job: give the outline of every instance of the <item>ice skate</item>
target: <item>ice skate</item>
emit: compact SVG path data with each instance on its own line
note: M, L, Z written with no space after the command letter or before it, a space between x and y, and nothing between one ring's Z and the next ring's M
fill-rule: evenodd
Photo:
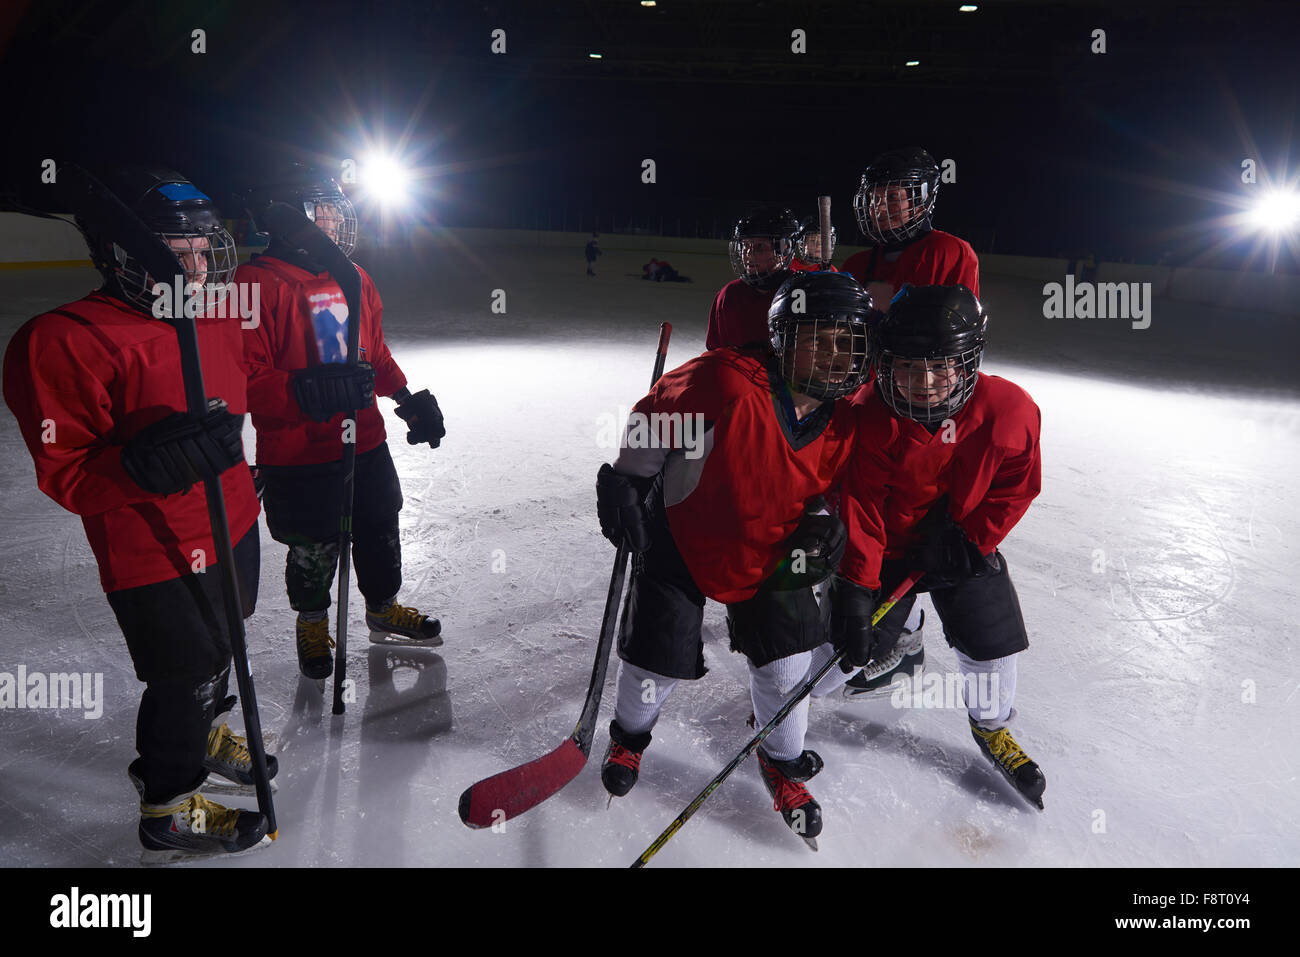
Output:
M816 838L822 831L821 808L803 784L823 769L824 763L816 752L806 749L798 758L787 761L776 761L768 757L760 746L757 752L761 776L766 787L774 802L774 810L779 811L788 826L807 843L812 850L819 850Z
M653 737L649 731L634 735L626 733L614 719L610 725L610 742L602 763L601 776L602 782L612 798L625 796L638 781L641 757Z
M204 766L212 774L203 785L203 790L213 793L252 795L257 790L252 770L252 759L247 747L246 738L231 731L227 723L219 718L209 734ZM270 787L273 792L279 789L273 780L278 770L278 761L274 754L267 753L265 757Z
M370 629L370 639L371 643L433 647L440 646L444 643L440 633L440 622L420 613L416 608L401 605L392 600L383 609L373 610L367 605L366 622Z
M331 675L333 670L333 660L332 651L336 643L329 633L328 616L324 615L318 619L306 619L299 613L296 629L296 639L300 673L308 678L322 681Z
M1042 797L1045 790L1045 778L1037 764L1026 755L1005 727L994 731L987 731L970 720L972 734L981 751L996 766L1023 797L1041 811L1045 809Z
M268 822L265 816L258 812L228 808L212 802L196 791L181 795L166 804L148 804L142 801L138 835L143 848L141 860L145 864L158 864L204 855L237 853L269 844L271 840L267 835Z
M870 661L864 668L850 678L842 690L842 697L853 700L869 700L889 697L893 693L895 677L900 675L910 681L923 671L925 658L922 632L925 611L921 611L921 621L915 631L904 629L894 650L883 659Z

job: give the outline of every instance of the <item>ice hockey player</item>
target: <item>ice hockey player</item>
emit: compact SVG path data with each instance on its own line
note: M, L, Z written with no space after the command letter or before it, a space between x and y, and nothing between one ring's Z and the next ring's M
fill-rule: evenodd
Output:
M790 267L792 271L838 271L830 262L836 243L836 231L832 225L830 235L830 249L826 258L826 264L822 263L820 224L816 217L810 217L803 221L796 240L796 251Z
M261 322L244 337L249 374L249 407L256 432L258 469L265 482L263 502L271 537L288 547L285 577L290 605L297 612L296 641L301 674L319 680L333 673L328 615L338 556L343 423L347 413L357 409L352 557L372 642L434 646L442 644L439 621L396 601L402 581L398 515L403 503L399 480L387 445L385 426L373 396L392 396L397 402L397 415L408 423L407 443L438 447L445 431L439 406L428 390L412 394L383 337L381 299L370 276L361 267L361 317L350 317L341 289L322 265L272 232L269 247L235 272L237 282L260 284ZM356 211L335 180L319 170L297 164L276 182L248 192L248 203L254 218L272 202L283 202L302 210L350 257L358 240ZM345 363L348 321L360 321L359 362Z
M591 238L586 245L584 253L587 265L587 276L592 277L596 275L594 271L594 266L597 259L603 252L598 245L598 237L596 233L593 233Z
M4 357L3 391L35 464L38 487L58 504L81 517L109 603L121 627L138 679L146 684L136 716L136 757L127 772L140 795L139 838L148 860L245 850L264 842L268 821L260 813L223 807L198 792L210 772L251 786L251 761L243 738L233 734L225 720L236 700L227 694L233 652L222 599L223 573L217 560L202 481L221 476L244 616L253 613L259 575L258 504L240 438L246 397L238 312L223 320L212 315L236 267L236 250L211 200L181 175L161 168L122 168L106 174L103 184L174 251L189 283L214 286L202 292L196 324L205 387L215 399L204 416L187 411L177 332L169 320L154 318L154 282L171 283L172 277L152 277L124 244L127 231L78 199L76 217L104 283L98 291L27 321L10 342ZM274 776L277 761L268 755L268 771ZM207 556L198 574L195 556Z
M932 215L940 183L940 170L929 153L918 146L887 151L876 157L863 174L853 205L859 228L873 245L849 258L842 267L867 288L881 308L907 283L917 286L964 284L979 296L978 259L968 242L932 227Z
M929 152L915 147L890 150L876 157L864 173L853 204L859 228L874 245L848 258L843 267L867 288L882 311L905 283L916 286L964 284L979 297L978 260L969 244L955 236L932 228L931 219L940 183L940 171ZM872 661L845 686L844 696L865 700L888 694L896 675L910 675L924 664L923 626L926 612L918 605L914 608L895 651L883 659ZM869 382L862 390L867 394L871 387Z
M970 728L980 749L1030 802L1041 808L1046 780L1011 734L1018 654L1028 647L1025 624L1005 559L998 548L1040 491L1039 410L1028 394L1009 380L978 372L985 341L986 313L969 288L958 286L909 287L893 302L885 319L872 329L872 353L877 372L872 393L852 399L861 412L854 452L841 489L840 509L850 538L833 591L832 630L852 665L883 655L897 638L914 596L903 598L872 632L868 622L879 594L887 594L914 569L926 572L914 592L928 592L965 681Z
M740 219L734 228L729 250L732 267L737 277L719 291L711 308L705 347L710 350L728 346L766 350L769 342L768 311L776 290L789 275L799 223L789 208L762 208Z
M696 680L705 674L701 628L705 599L726 603L731 646L748 657L753 709L759 724L770 720L808 673L811 650L826 643L826 620L812 588L831 574L843 545L843 524L821 508L821 497L837 479L852 446L854 412L842 398L855 390L867 368L866 321L872 304L864 291L849 275L799 272L780 287L770 308L770 348L766 354L727 348L707 352L665 375L633 409L625 442L614 465L601 467L596 486L602 532L615 545L626 540L636 557L618 644L617 702L601 776L610 795L625 796L637 781L640 763L665 700L680 680ZM820 808L804 784L823 767L820 757L803 747L808 714L806 699L766 740L758 753L761 776L788 826L807 839L815 838L822 826ZM670 436L652 431L665 414L685 424ZM699 421L705 434L685 437L685 427ZM647 424L655 439L640 442Z

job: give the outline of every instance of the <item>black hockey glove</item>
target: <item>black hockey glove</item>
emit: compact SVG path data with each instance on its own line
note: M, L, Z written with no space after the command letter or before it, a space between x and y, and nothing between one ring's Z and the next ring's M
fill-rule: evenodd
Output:
M395 413L408 424L407 443L413 445L427 442L431 448L438 448L441 440L446 434L443 417L435 397L426 389L414 394L407 393L398 403Z
M815 513L824 510L825 502L819 497L806 505L806 511L795 530L781 546L782 554L781 561L775 573L761 587L786 590L814 585L831 576L837 568L847 545L847 530L842 521L835 515Z
M916 527L915 532L918 543L905 551L905 563L908 567L923 571L929 576L931 588L936 581L953 582L985 576L994 566L995 558L987 559L967 537L964 531L952 518L948 511L948 498L945 494L931 509Z
M197 482L212 479L245 459L241 438L243 417L227 413L225 401L210 398L208 412L200 417L187 412L177 412L143 429L126 443L121 454L121 462L129 477L144 490L165 495L185 491Z
M864 666L871 660L882 658L895 649L907 616L899 613L897 605L873 628L870 622L880 601L880 593L837 576L833 581L831 593L831 643L836 649L844 652L842 664L854 669Z
M598 472L597 485L597 510L602 533L615 547L625 542L633 553L641 553L649 548L651 536L648 517L643 503L652 479L619 474L608 464L604 464Z
M348 364L328 363L302 370L294 374L292 380L294 394L299 406L308 417L317 422L327 422L336 415L370 407L373 403L374 387L374 368L368 362L359 362L354 365Z

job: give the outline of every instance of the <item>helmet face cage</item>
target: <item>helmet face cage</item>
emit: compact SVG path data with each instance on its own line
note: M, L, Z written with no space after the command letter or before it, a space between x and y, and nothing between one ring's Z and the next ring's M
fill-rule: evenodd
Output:
M903 356L883 348L876 358L877 389L881 397L895 413L927 426L937 426L961 410L976 388L983 347L983 343L952 355L920 357Z
M865 173L852 205L861 232L877 244L888 245L907 241L924 230L929 226L937 194L937 177L917 174L885 179L869 179Z
M736 235L729 244L729 251L732 268L736 276L751 285L759 286L769 284L775 279L782 277L788 270L794 255L794 242L789 236L768 236Z
M348 198L339 191L332 193L320 192L304 195L301 205L308 219L314 222L340 249L347 256L351 256L356 247L358 235L358 221L354 206Z
M828 313L811 317L780 317L771 321L772 345L780 363L782 375L792 391L817 399L829 400L849 395L861 385L870 367L867 328L860 315L848 313L836 314Z
M201 298L201 315L224 302L238 262L237 250L232 235L220 225L193 228L184 232L160 232L156 233L172 250L185 271L187 297L192 293ZM112 257L109 263L123 297L130 303L152 314L156 298L151 290L158 282L171 285L172 277L154 277L122 247L115 243L111 245ZM201 286L201 290L191 289L192 283Z
M801 233L796 244L797 254L800 260L806 263L830 262L837 240L837 235L834 225L830 231L830 248L823 257L821 253L821 237L819 224L815 223L805 228Z

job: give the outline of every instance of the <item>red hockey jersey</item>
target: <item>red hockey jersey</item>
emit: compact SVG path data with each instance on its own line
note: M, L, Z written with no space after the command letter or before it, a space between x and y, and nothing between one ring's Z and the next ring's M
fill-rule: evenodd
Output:
M828 264L824 265L818 262L807 263L796 256L792 260L789 268L793 272L810 272L821 271L838 272L839 270L832 264Z
M848 529L849 543L839 573L866 587L878 587L881 558L903 558L905 549L916 543L912 532L933 504L944 494L950 495L949 513L985 555L999 545L1025 512L1041 488L1040 411L1025 390L1007 380L982 373L969 400L953 419L955 433L941 429L934 434L919 424L895 414L874 390L852 402L860 411L857 442L841 488L840 513Z
M758 290L740 279L735 279L724 286L717 295L710 311L708 329L706 336L706 349L711 350L729 346L746 346L754 343L767 344L770 340L767 315L776 290Z
M852 255L842 268L865 286L872 281L889 282L896 294L905 282L914 285L965 285L979 298L978 259L969 243L951 234L938 230L932 230L923 237L902 248L892 263L883 249L870 248ZM886 303L875 303L882 312L888 309Z
M185 493L163 496L144 491L131 480L120 463L122 446L139 431L186 406L177 335L172 326L98 292L27 321L10 341L4 356L3 393L35 463L38 487L58 504L81 517L106 592L164 582L193 572L199 549L205 565L214 565L216 556L203 487L195 484ZM247 412L240 320L200 318L195 322L207 395L224 399L231 414ZM255 523L259 508L248 468L238 465L221 475L232 541L238 541Z
M805 421L813 426L796 437L792 434L762 359L730 349L707 352L665 375L634 408L615 469L626 474L651 476L663 469L666 512L673 539L698 587L708 598L731 604L752 597L786 555L782 546L796 528L809 500L828 491L849 459L857 411L844 401L824 405ZM658 447L645 447L647 437Z
M343 412L324 424L310 419L300 409L292 391L292 373L327 361L342 361L346 348L347 308L341 289L326 272L317 274L265 254L236 269L235 283L259 283L260 323L245 333L245 358L249 369L248 401L257 435L257 463L274 466L318 464L342 459L341 425ZM359 357L375 366L375 396L389 396L406 385L406 379L385 345L382 327L382 302L369 275L358 266L361 282L361 317ZM387 439L382 415L375 403L357 414L356 450L359 455L371 450ZM328 324L328 335L320 332Z

